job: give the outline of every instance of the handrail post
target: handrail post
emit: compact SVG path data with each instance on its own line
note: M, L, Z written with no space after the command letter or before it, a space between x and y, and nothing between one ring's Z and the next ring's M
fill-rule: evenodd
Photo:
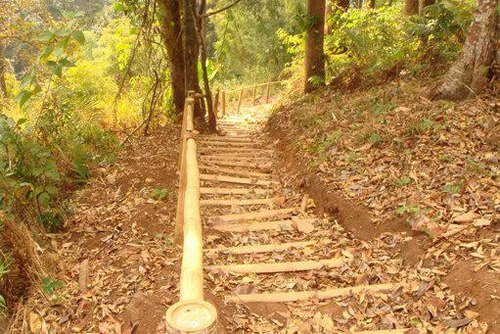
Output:
M239 99L237 108L237 112L238 114L240 113L241 103L242 105L243 91L243 87L240 91Z
M266 91L266 96L265 100L267 104L269 102L270 92L270 80L267 84Z
M222 90L221 97L221 117L222 119L225 115L226 107L226 91L224 90Z
M257 85L254 85L253 90L253 105L257 104L256 103L256 99Z

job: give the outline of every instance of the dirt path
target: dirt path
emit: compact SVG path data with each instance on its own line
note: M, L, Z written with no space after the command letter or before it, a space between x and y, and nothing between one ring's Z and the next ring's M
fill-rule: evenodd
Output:
M479 314L469 310L469 306L457 301L441 278L445 274L437 269L426 268L420 263L413 266L407 265L394 249L404 242L404 237L392 234L384 234L366 241L355 237L329 216L319 216L313 213L315 205L308 197L288 187L275 165L275 148L261 130L268 115L264 108L250 108L221 122L221 127L227 135L219 137L202 137L200 145L200 163L202 171L202 215L205 219L205 241L206 291L213 295L209 299L217 305L219 310L220 331L262 333L325 333L382 329L401 329L420 328L431 329L438 333L459 328L473 332L485 332L487 326L476 321Z

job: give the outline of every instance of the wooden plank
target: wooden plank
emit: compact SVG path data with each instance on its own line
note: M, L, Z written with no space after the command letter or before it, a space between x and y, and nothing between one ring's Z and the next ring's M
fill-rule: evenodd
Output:
M236 141L238 142L224 141L203 141L200 146L203 148L210 147L230 147L234 148L241 147L260 147L267 144L256 142L258 143L250 142L242 142Z
M220 265L205 266L205 269L210 271L219 270L235 273L267 273L288 272L292 272L312 270L316 270L324 268L337 268L342 266L347 261L342 258L337 258L335 259L330 259L314 261L315 260L290 262L270 263L240 264Z
M268 194L272 191L269 189L264 189L242 188L229 188L205 187L201 187L200 190L201 194L225 195L255 195L253 194L266 195Z
M357 294L366 291L378 292L394 290L396 288L400 286L400 284L390 284L365 285L350 287L312 291L290 292L258 293L233 295L225 297L225 301L237 303L260 302L291 302L311 299L312 298L316 298L320 300L346 296L353 294Z
M304 242L295 242L276 244L267 244L251 245L231 247L225 247L209 249L205 249L204 251L211 254L216 253L232 254L236 255L247 254L261 253L272 252L278 252L288 250L294 248L304 248L315 244L317 241L306 241Z
M215 167L203 165L198 166L204 170L212 172L221 173L226 173L240 176L255 177L263 178L267 178L271 177L269 173L262 173L249 171L241 170L237 170L229 168Z
M226 232L244 233L249 232L268 230L294 230L296 227L295 221L291 220L278 220L277 221L273 221L257 222L236 224L232 223L228 223L218 224L214 226L215 229ZM303 219L299 221L313 224L313 223L317 222L317 219Z
M200 160L205 162L222 161L226 161L231 162L237 160L235 161L241 162L245 161L249 163L258 163L262 164L267 162L271 159L262 157L251 156L223 155L212 156L206 155L200 155L199 158Z
M217 160L201 159L199 160L203 160L205 164L209 164L230 167L245 167L253 170L270 171L272 167L272 163L270 162L265 162L253 163L250 161L246 162L242 162L230 160Z
M228 152L245 153L266 154L273 153L274 151L273 150L256 148L245 148L241 147L237 148L227 147L204 147L199 149L198 150L199 153L212 152Z
M300 208L293 207L291 208L271 210L265 210L261 211L249 212L234 214L230 214L218 216L210 217L208 218L210 223L222 223L233 222L243 220L253 220L257 219L270 218L280 216L291 217L292 213L300 210Z
M266 198L264 199L246 199L242 200L232 199L219 199L201 200L200 203L201 206L237 206L260 205L264 205L268 204L269 205L273 203L273 199Z
M205 181L222 182L240 184L254 185L263 186L269 186L278 184L277 181L257 179L258 178L246 178L223 175L201 174L199 179Z

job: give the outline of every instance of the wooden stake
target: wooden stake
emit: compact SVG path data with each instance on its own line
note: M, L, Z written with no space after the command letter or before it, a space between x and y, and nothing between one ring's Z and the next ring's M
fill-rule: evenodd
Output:
M225 299L228 302L240 303L259 302L291 302L311 299L312 298L316 298L320 300L346 296L363 292L364 291L371 291L373 292L393 290L401 285L395 284L379 284L377 285L365 285L353 287L342 288L314 291L288 292L262 293L244 294L230 296L226 296Z
M256 84L253 88L253 105L256 105L256 98L257 86Z
M216 265L206 267L205 269L213 271L218 270L235 273L265 273L288 272L292 272L314 270L325 268L337 268L342 266L347 261L341 258L336 259L332 259L313 261L314 260L308 261L284 262L280 263L266 263L244 264Z
M222 91L221 100L221 109L222 113L221 118L224 118L226 110L226 91L224 90Z
M241 103L242 105L243 93L243 89L241 89L240 92L238 103L237 110L238 115L240 113Z
M266 98L265 100L267 104L269 102L270 92L270 84L272 83L268 82L267 84L266 91Z
M304 242L296 242L277 244L255 245L244 246L230 247L224 247L212 249L205 249L205 252L211 254L221 252L219 253L239 255L244 254L264 253L271 252L278 252L288 250L294 248L303 248L314 245L317 242L313 241L306 241Z

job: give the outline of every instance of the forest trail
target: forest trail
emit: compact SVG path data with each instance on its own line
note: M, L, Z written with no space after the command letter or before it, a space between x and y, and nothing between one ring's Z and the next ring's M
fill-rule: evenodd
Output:
M390 233L365 241L356 238L331 217L314 215L314 203L308 196L287 187L277 168L276 154L274 147L263 128L269 114L269 106L247 107L239 114L233 114L219 122L223 136L200 136L198 153L201 177L201 201L204 230L205 297L218 307L219 332L286 333L323 333L392 329L381 333L402 333L411 328L432 328L438 332L472 323L472 328L484 326L475 320L478 314L466 310L466 317L460 318L458 307L447 285L440 281L444 273L423 266L422 262L415 266L408 266L394 250L404 240ZM442 325L432 326L427 322L439 312Z

